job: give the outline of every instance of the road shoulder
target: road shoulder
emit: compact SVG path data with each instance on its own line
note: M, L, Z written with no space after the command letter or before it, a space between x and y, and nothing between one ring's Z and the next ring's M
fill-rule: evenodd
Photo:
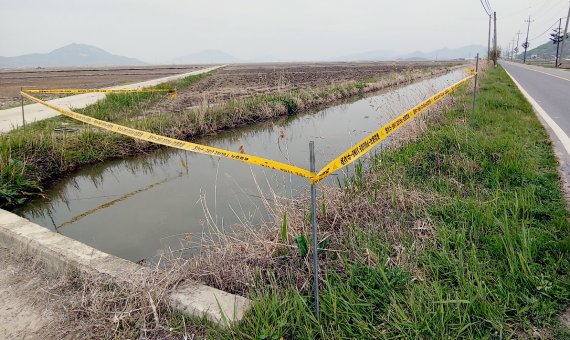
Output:
M560 183L563 190L564 196L568 209L570 209L570 157L567 145L561 141L569 138L550 117L546 111L539 105L513 76L505 69L505 71L520 91L530 103L537 117L548 133L551 141L553 149L559 164L558 169L560 177ZM568 306L564 312L558 317L559 321L570 330L570 306ZM561 139L559 135L560 131L563 135ZM545 119L544 115L551 119ZM554 122L554 126L550 125Z

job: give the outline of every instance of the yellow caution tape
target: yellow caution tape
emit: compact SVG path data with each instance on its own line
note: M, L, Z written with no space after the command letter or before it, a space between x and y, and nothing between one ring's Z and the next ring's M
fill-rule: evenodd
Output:
M469 73L476 73L475 69L473 68L469 68L471 69L468 69L464 72Z
M310 178L314 176L312 172L298 167L259 157L198 144L193 143L171 138L152 133L139 130L100 120L59 107L32 96L24 91L20 91L21 95L48 107L66 116L103 129L146 141L180 149L219 157L223 157L261 166L293 174L301 177Z
M176 89L170 90L91 90L71 89L49 90L24 90L19 93L23 96L48 107L66 116L103 129L125 135L137 139L180 149L212 156L223 157L269 168L307 178L314 184L325 178L337 170L346 166L365 154L387 137L400 128L407 122L420 113L439 101L475 75L470 75L420 103L371 134L332 161L316 174L303 168L255 156L198 144L167 137L144 131L96 119L52 104L32 96L27 93L77 93L100 92L168 92L176 94Z
M440 100L447 95L455 90L465 82L475 76L472 75L452 85L420 103L414 107L382 127L365 138L348 150L340 155L318 172L315 176L310 179L313 184L318 182L333 173L333 172L346 166L362 156L383 140L401 127L415 116Z
M37 89L23 90L23 92L31 93L50 94L67 94L76 93L74 94L83 93L157 93L164 92L172 94L171 98L176 100L177 94L177 88L171 89Z

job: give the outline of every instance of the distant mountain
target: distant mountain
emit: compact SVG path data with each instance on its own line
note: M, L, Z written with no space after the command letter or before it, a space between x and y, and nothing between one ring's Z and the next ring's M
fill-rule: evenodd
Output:
M340 61L370 61L401 60L411 61L434 60L447 60L463 58L474 58L477 52L479 52L481 56L486 55L486 47L481 45L469 45L463 47L452 49L445 48L427 52L418 51L410 53L404 54L388 50L376 50L331 58L331 60Z
M487 51L487 47L480 45L469 45L453 49L444 48L436 50L429 52L424 52L418 51L398 56L397 60L398 59L407 60L447 60L464 58L467 59L471 59L475 57L478 52L480 57L486 55Z
M37 53L11 57L0 57L0 67L5 68L30 67L62 67L85 66L109 66L132 65L144 65L145 63L137 59L112 54L102 49L93 46L82 44L76 44L74 43L69 45L59 48L48 53Z
M539 58L544 59L550 59L554 60L556 52L556 44L549 40L547 42L534 48L527 51L527 58L531 58L531 56L535 55ZM563 57L567 59L570 58L570 39L567 39L565 43ZM520 53L516 58L523 59L524 53ZM524 51L523 47L519 47L519 50Z
M179 57L169 61L169 63L176 64L217 64L232 63L239 62L239 59L225 52L218 50L205 50L203 51Z
M399 53L394 51L388 50L374 50L365 52L346 55L333 58L329 59L332 61L372 61L393 60L398 57Z

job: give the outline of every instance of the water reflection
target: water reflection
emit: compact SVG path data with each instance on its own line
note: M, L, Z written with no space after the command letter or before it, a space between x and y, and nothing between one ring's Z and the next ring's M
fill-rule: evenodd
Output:
M46 193L46 197L31 202L20 210L20 214L36 223L107 252L134 261L152 257L164 249L170 250L183 248L188 251L199 246L202 235L212 229L227 230L237 224L255 225L261 221L270 221L261 197L270 197L274 194L294 198L306 189L308 181L291 175L234 161L172 149L165 149L132 159L109 161L80 170L56 183ZM317 159L317 170L340 153L412 106L462 78L464 71L456 71L446 75L315 112L262 123L233 130L200 139L196 142L234 151L242 149L247 153L308 168L308 142L314 139ZM335 175L323 182L336 183ZM180 235L187 238L181 241Z

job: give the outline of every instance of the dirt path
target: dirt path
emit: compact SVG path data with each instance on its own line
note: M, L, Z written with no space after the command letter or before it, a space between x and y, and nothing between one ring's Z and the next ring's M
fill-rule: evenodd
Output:
M0 339L35 339L42 338L46 330L57 318L58 313L42 288L46 286L46 278L40 270L34 270L33 262L17 260L6 248L0 248Z
M106 93L86 93L50 100L48 102L61 107L77 109L90 105L105 97ZM114 87L116 89L138 89L148 87L167 82L180 79L189 76L208 72L223 66L213 66L215 67L204 68L194 71L141 82L127 85ZM0 111L0 133L8 132L22 124L22 116L21 107L8 108ZM45 119L59 115L59 113L40 104L31 104L25 106L25 119L28 123Z
M120 86L194 71L214 65L170 65L158 66L121 67L87 67L79 68L75 67L61 68L8 69L0 69L0 110L21 105L19 91L24 88L99 88ZM43 98L50 99L58 98L47 95Z

